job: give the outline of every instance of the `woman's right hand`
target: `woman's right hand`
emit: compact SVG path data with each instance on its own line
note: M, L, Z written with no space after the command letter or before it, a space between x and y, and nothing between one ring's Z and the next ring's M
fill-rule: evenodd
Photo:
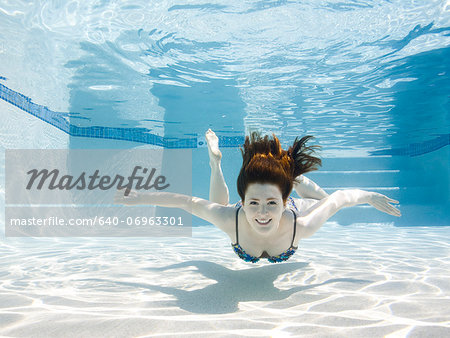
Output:
M121 189L123 190L117 190L114 196L114 204L131 205L137 205L141 204L141 194L136 191L132 190L129 192L128 196L125 196L125 189Z

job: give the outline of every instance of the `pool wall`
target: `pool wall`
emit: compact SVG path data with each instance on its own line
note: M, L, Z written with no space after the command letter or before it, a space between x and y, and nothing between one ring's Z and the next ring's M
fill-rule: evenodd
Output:
M344 225L359 223L392 223L398 226L441 226L450 225L450 151L448 135L443 135L419 144L405 144L402 148L376 151L371 156L359 157L323 157L323 166L319 171L313 172L307 175L330 193L339 189L358 188L380 192L400 201L400 206L403 216L398 219L380 212L368 206L360 206L343 210L330 219ZM45 121L29 114L20 104L12 104L3 99L0 103L3 122L0 131L2 135L2 149L18 148L64 148L76 145L76 148L159 148L158 146L133 142L90 137L71 136ZM197 148L202 136L198 134L197 141L187 145L193 152L193 195L208 198L209 190L209 163L207 150L204 146ZM227 138L228 147L222 148L223 156L222 167L230 192L230 202L239 200L235 184L241 161L240 151L235 147L230 147L230 143L240 144L237 137ZM202 220L195 218L194 225L207 224ZM183 144L171 143L176 147L183 147ZM50 111L45 107L38 111Z

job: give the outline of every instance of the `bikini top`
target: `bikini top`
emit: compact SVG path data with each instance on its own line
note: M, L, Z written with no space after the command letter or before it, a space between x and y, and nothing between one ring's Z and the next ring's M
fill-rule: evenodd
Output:
M241 207L239 206L236 211L236 244L231 244L234 251L240 258L247 262L256 263L262 258L266 258L269 262L273 263L282 262L287 260L294 254L298 247L294 247L293 244L296 232L296 216L295 212L291 209L294 215L294 226L293 235L290 247L285 251L278 255L274 256L269 256L265 250L260 257L256 257L246 253L244 249L239 245L238 234L238 214Z

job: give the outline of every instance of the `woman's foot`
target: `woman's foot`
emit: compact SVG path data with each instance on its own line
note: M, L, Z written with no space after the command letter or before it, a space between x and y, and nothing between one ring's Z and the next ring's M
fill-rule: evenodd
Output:
M205 135L206 140L207 142L210 161L211 164L220 162L222 155L221 151L219 149L218 142L218 138L214 132L210 129L209 128Z

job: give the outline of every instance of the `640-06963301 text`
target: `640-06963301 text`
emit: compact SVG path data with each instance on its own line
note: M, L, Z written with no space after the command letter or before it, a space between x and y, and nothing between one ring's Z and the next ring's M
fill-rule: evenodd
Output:
M150 217L143 216L125 217L125 218L114 216L96 216L89 218L67 218L56 216L49 216L51 217L40 218L36 217L22 218L11 218L9 224L11 226L115 226L119 225L138 226L184 226L183 219L181 216L148 216Z

